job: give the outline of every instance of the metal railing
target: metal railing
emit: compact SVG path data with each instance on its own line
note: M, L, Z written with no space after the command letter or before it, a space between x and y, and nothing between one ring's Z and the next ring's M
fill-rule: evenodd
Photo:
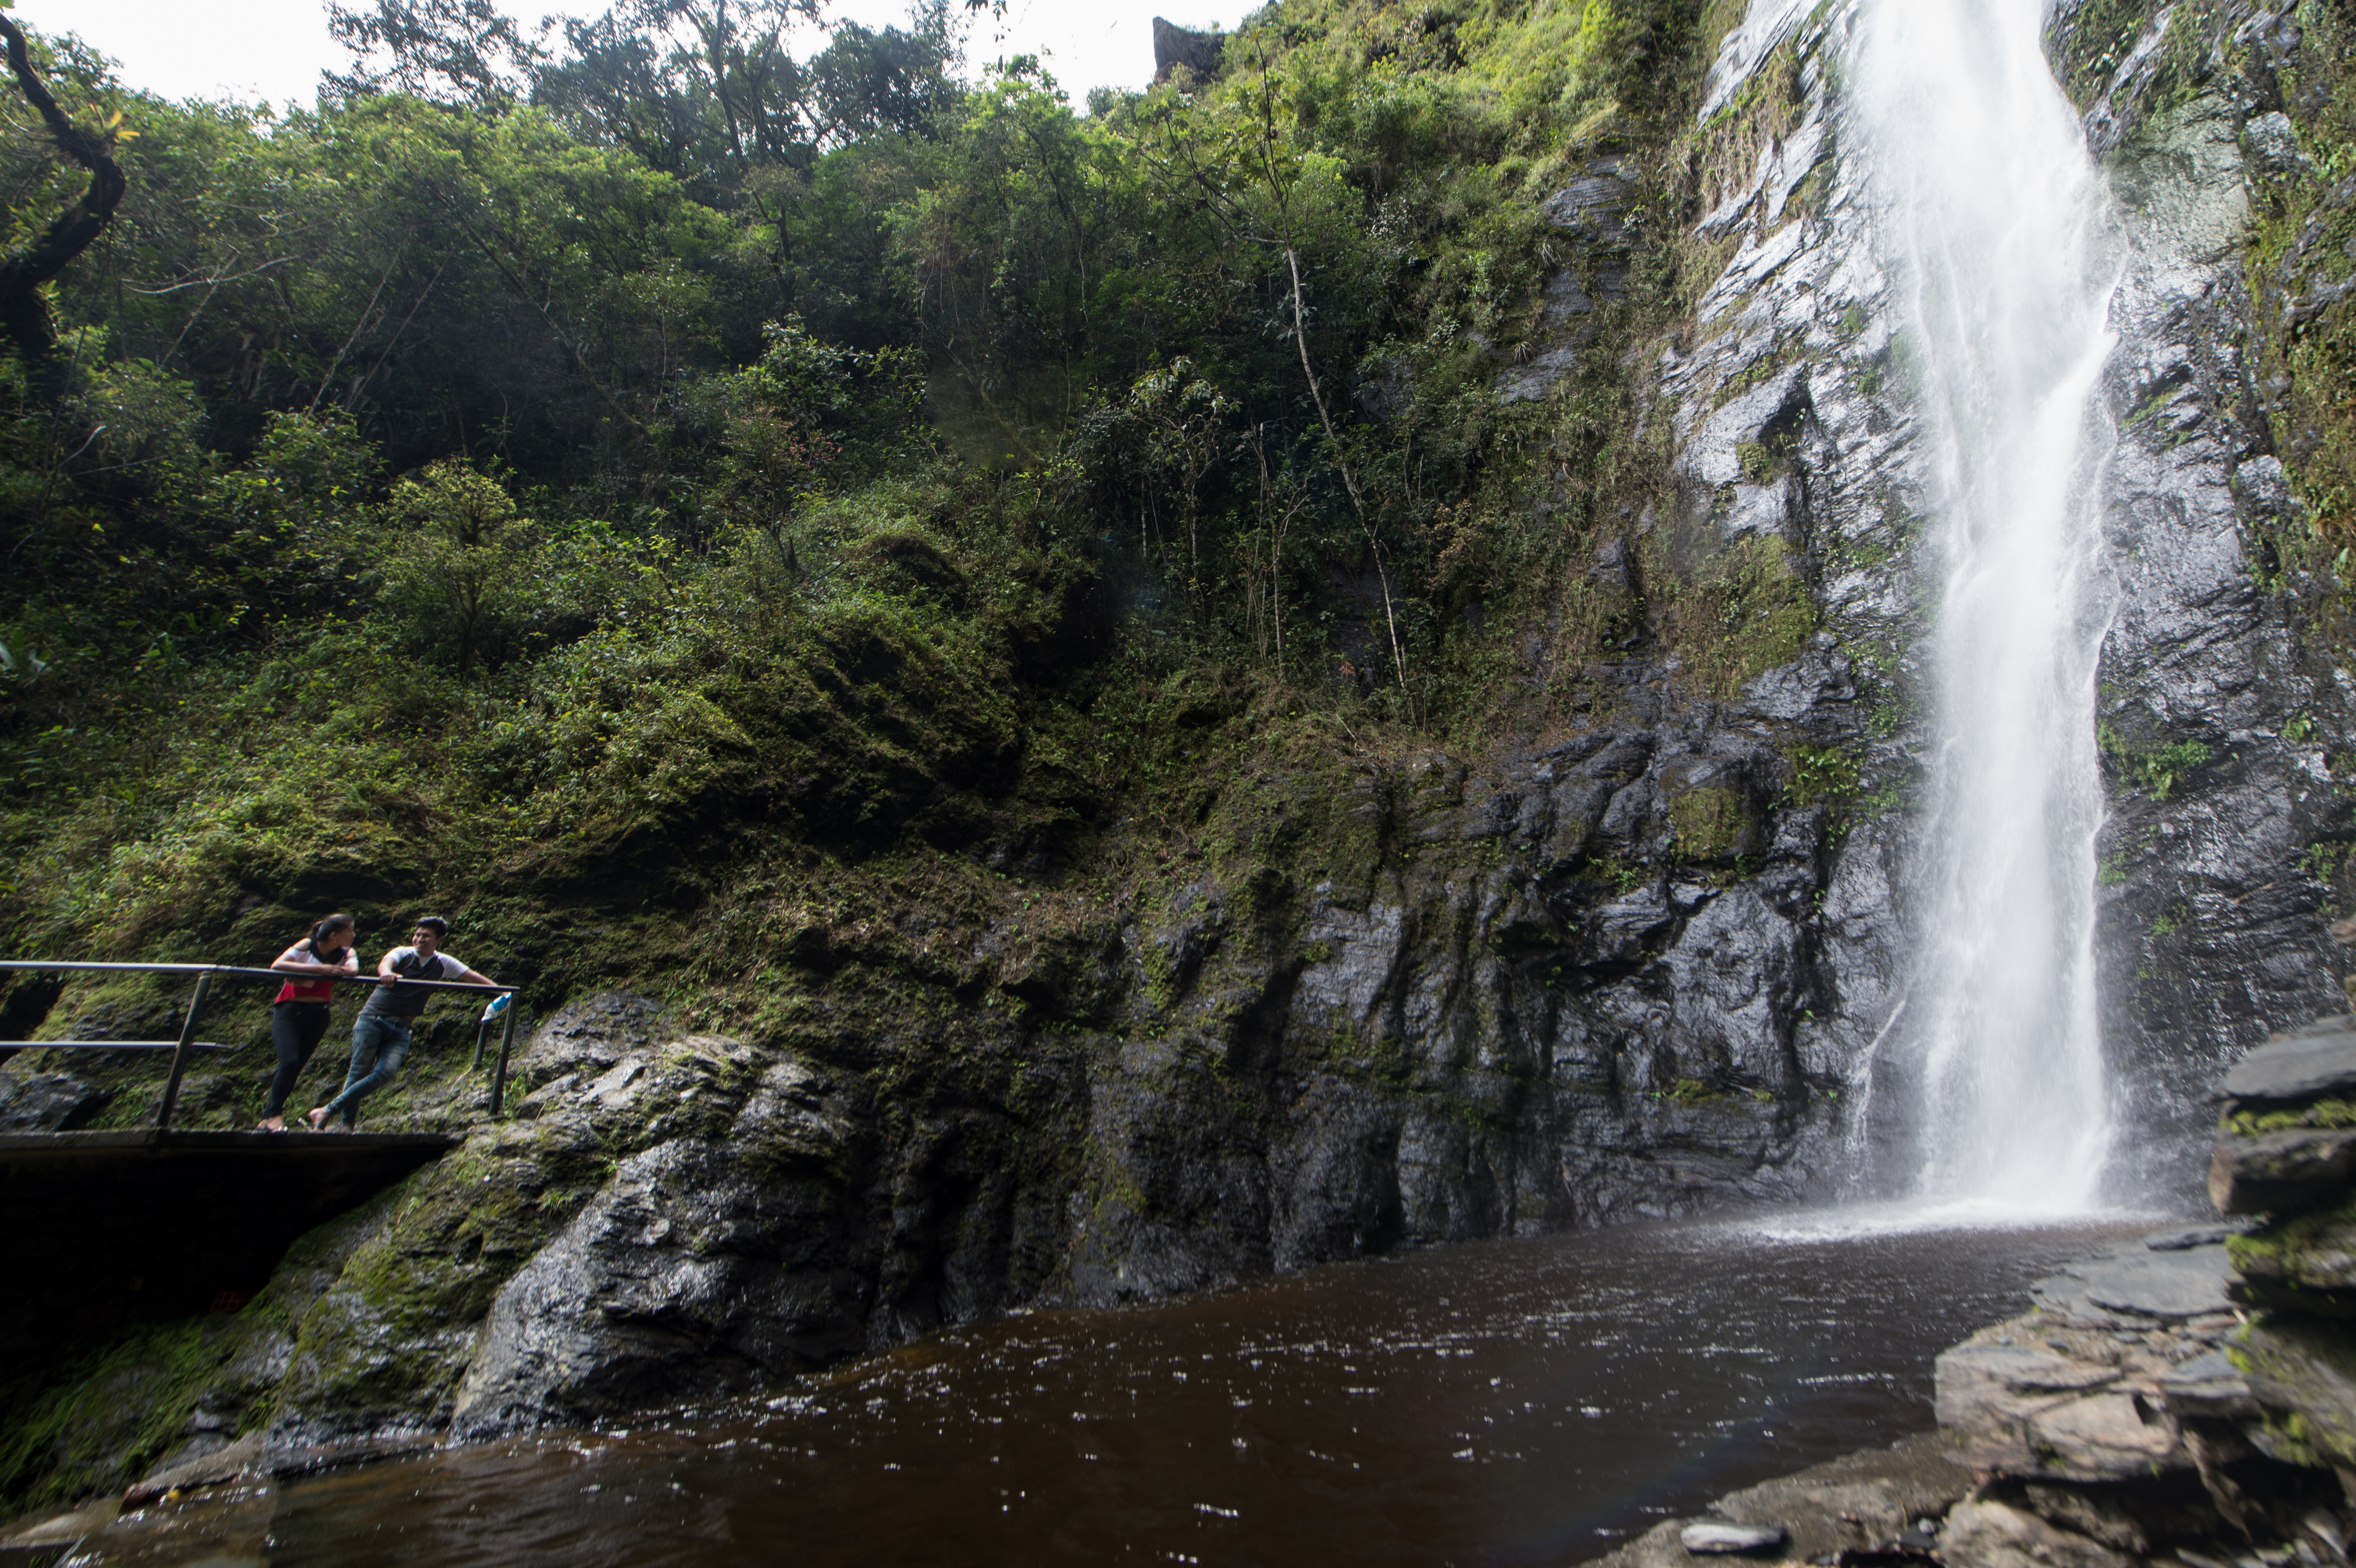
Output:
M226 965L36 960L0 961L0 972L52 971L134 972L195 976L195 988L177 1041L51 1040L0 1043L0 1047L36 1049L173 1049L171 1067L153 1137L159 1144L171 1126L187 1067L196 1050L231 1048L215 1042L198 1042L194 1036L215 980L259 980L275 983L313 982L375 986L386 983L380 976L306 973ZM509 996L493 1081L489 1114L495 1120L502 1114L505 1086L519 1009L512 999L520 988L511 984L481 985L465 982L415 980L399 976L395 983L401 986ZM472 1071L482 1068L487 1018L477 1023Z

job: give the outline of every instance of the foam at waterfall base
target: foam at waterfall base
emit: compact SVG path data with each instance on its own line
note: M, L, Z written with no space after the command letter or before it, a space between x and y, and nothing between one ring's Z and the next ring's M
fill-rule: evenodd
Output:
M2062 1229L2081 1230L2149 1229L2179 1218L2167 1212L2124 1207L2034 1207L2006 1199L1969 1197L1934 1200L1909 1199L1854 1203L1725 1221L1725 1230L1749 1238L1783 1242L1840 1241L1868 1237L1954 1232L2032 1231Z

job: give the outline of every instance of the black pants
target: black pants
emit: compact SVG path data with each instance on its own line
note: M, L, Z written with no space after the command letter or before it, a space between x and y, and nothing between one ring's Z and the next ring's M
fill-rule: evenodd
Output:
M273 1005L271 1036L279 1063L272 1082L265 1117L279 1117L302 1069L305 1066L323 1037L329 1022L330 1004L317 1002L286 1002Z

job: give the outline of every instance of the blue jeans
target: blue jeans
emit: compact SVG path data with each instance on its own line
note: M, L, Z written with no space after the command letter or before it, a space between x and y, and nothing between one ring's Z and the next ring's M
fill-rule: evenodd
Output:
M356 1125L358 1101L393 1079L412 1044L410 1020L364 1012L356 1017L352 1030L352 1058L342 1091L326 1107L331 1116L339 1112L347 1128Z

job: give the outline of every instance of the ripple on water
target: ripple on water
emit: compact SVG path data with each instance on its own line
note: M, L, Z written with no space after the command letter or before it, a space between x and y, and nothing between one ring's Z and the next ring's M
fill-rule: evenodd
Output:
M2024 1305L2029 1283L2125 1229L2110 1220L2024 1230L1972 1226L1829 1230L1809 1216L1772 1221L1651 1228L1483 1244L1320 1269L1234 1292L1117 1311L1038 1311L941 1335L755 1403L675 1418L660 1427L466 1448L288 1487L273 1525L273 1564L659 1564L1136 1562L1537 1564L1577 1560L1725 1490L1928 1426L1932 1358L1952 1341Z

